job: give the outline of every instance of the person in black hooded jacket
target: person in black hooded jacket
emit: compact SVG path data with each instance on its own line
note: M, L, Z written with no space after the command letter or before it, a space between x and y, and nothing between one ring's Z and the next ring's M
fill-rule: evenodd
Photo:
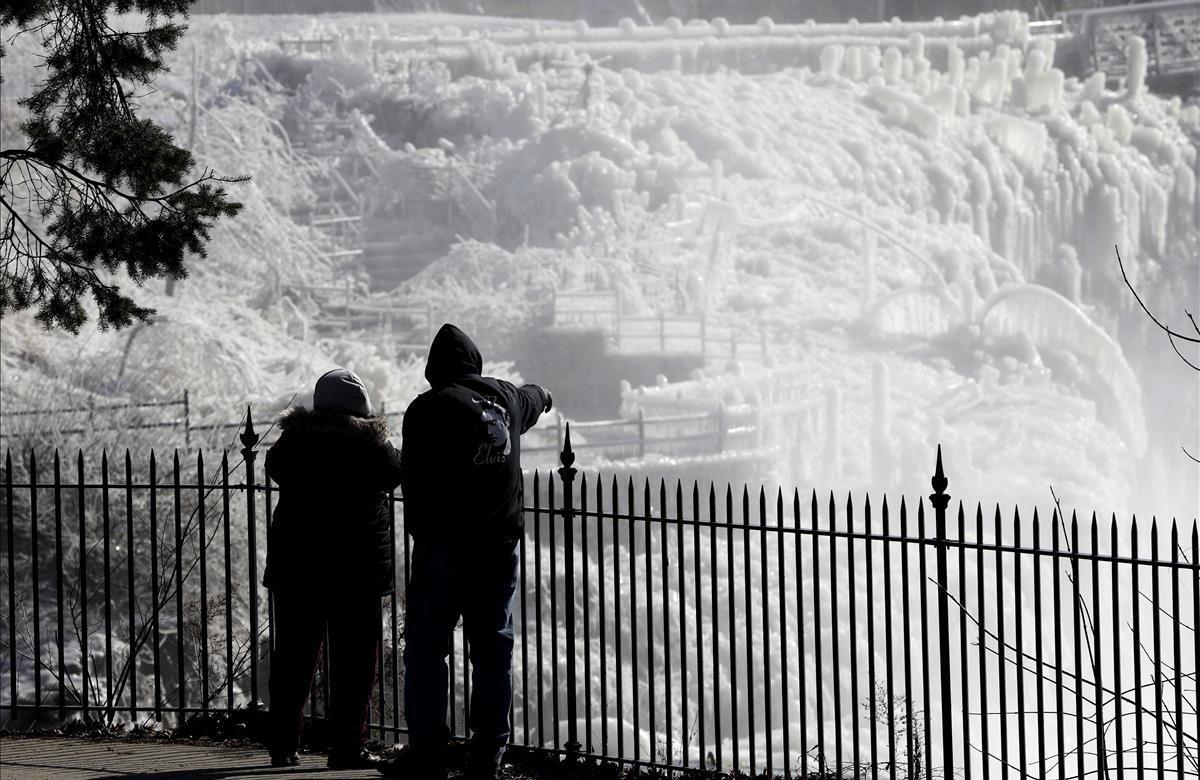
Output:
M279 487L279 498L271 521L264 583L272 593L275 642L270 666L270 750L273 766L295 765L303 713L326 628L329 636L331 749L329 768L355 768L373 765L372 757L363 751L371 690L375 674L377 637L381 624L381 597L395 588L389 494L400 482L400 457L389 440L385 418L373 416L370 399L360 379L352 371L337 369L324 374L315 385L312 410L293 408L280 419L281 436L266 454L266 473Z
M432 341L425 374L432 389L418 396L405 411L401 452L405 526L414 541L405 619L405 707L410 749L384 771L387 775L426 778L445 777L444 749L450 732L446 724L448 672L446 662L454 628L461 615L473 665L469 725L472 735L468 778L495 778L509 737L513 635L511 606L517 583L517 545L523 531L523 485L520 461L520 439L552 405L551 393L533 384L517 387L503 380L482 376L481 352L463 331L446 323Z

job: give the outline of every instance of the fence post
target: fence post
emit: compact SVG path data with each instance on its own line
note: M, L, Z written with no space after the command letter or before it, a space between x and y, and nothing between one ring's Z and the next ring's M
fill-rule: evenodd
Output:
M582 747L578 739L576 701L577 688L575 656L576 641L575 630L575 607L576 597L574 576L573 527L575 516L573 504L573 483L576 473L574 466L575 456L571 446L569 425L568 421L560 457L561 466L558 470L563 488L564 543L566 548L566 573L565 589L566 603L567 691L567 742L564 747L568 761L575 762Z
M946 519L946 510L951 497L945 491L949 483L943 471L940 443L937 450L935 473L930 482L934 491L928 498L935 511L937 546L936 558L938 585L939 641L941 679L942 736L943 748L944 776L951 775L953 763L953 725L949 714L951 709L950 652L948 614L948 590Z
M183 404L184 422L185 444L190 450L190 401L189 390L185 388L184 390L182 404Z
M250 701L249 706L252 710L261 707L258 691L259 628L258 619L258 588L256 540L256 505L254 500L256 447L261 437L254 430L251 408L248 404L245 430L240 434L246 479L247 529L249 576L249 602L250 636L251 648L249 657L250 661Z
M638 434L639 458L644 458L646 450L645 447L646 442L645 431L645 412L644 408L638 408Z

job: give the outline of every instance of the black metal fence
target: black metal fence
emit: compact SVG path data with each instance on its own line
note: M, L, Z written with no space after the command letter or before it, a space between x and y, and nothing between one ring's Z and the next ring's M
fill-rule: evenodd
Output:
M925 500L842 502L758 487L619 482L576 471L568 430L558 472L531 476L515 618L513 743L663 767L715 767L807 777L834 771L857 777L1199 777L1197 703L1200 543L1196 526L1068 518L1055 509L1047 519L951 508L939 457L927 514ZM173 723L197 713L266 706L272 606L258 576L276 490L256 475L258 435L248 422L240 449L211 458L99 457L6 458L4 480L4 613L0 711L12 725L83 717ZM393 512L397 591L385 604L371 729L385 740L402 739L402 626L410 547L399 496ZM460 634L451 652L451 727L463 734L469 715L469 661ZM318 721L324 715L328 677L318 673L309 710Z

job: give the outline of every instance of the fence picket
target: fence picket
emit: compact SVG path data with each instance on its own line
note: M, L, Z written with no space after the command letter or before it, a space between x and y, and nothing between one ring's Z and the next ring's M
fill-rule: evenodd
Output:
M712 667L713 683L712 687L715 758L716 767L706 767L712 769L723 767L723 747L721 723L720 686L720 663L719 658L720 644L719 621L717 541L716 533L717 517L715 484L710 483L708 502L710 568L710 594L711 622L713 639L712 646Z
M730 701L730 727L732 739L732 764L735 772L740 770L740 758L738 709L736 608L734 570L733 513L733 501L732 486L727 485L725 503L726 575L728 582L727 608L728 612Z
M35 452L31 450L29 457L30 529L30 558L32 573L30 593L31 609L33 620L32 632L33 636L32 650L34 675L33 680L34 712L36 717L40 716L40 708L42 704L42 694L41 685L42 669L40 601L40 563L38 509L38 471ZM9 647L9 653L17 653L15 644Z
M672 719L671 714L672 704L671 653L669 602L670 602L668 549L666 532L668 523L660 521L659 526L660 580L662 596L662 636L664 683L664 711L665 752L668 762L673 761L673 740L671 730ZM659 496L659 518L665 520L669 515L665 479L660 479ZM647 549L647 563L652 559ZM656 746L660 743L655 738L652 743ZM652 630L649 635L653 637Z
M680 676L680 722L681 763L686 767L689 763L689 743L687 730L688 714L688 679L687 656L686 603L685 562L683 543L684 505L681 481L677 479L675 494L676 520L676 543L675 554L677 609L679 625L678 641ZM669 651L671 643L666 634L667 575L664 568L664 647ZM668 740L672 738L670 720L672 699L668 688L667 699L668 722L667 726ZM670 686L671 677L668 666L667 682ZM668 754L673 758L674 754L669 743ZM666 525L662 526L665 534Z
M182 564L182 522L180 464L179 451L175 449L173 463L173 498L175 542L174 553L174 582L176 601L176 656L177 700L180 713L185 712L187 699L187 680L185 660L184 600L184 578ZM80 506L83 507L83 471L81 454L80 463ZM82 538L83 521L81 508L80 525ZM86 592L86 588L82 588L80 592ZM84 608L81 613L87 614Z
M1099 527L1096 515L1093 511L1091 520L1090 537L1091 550L1094 555L1091 562L1091 601L1092 643L1094 678L1093 683L1095 707L1095 737L1098 751L1099 771L1100 778L1108 778L1108 760L1105 737L1104 721L1103 656L1103 645L1101 641L1099 570Z
M535 620L536 632L535 659L537 675L537 705L538 747L545 747L545 728L543 714L545 709L544 680L542 617L542 600L539 592L535 600ZM534 520L534 578L537 583L542 583L541 546L541 517L540 504L541 500L540 473L535 470L533 484L534 506L533 512Z
M822 648L820 576L819 519L815 489L811 497L810 508L812 531L812 565L814 632L816 708L817 712L817 731L818 771L825 771L827 767L827 755L824 736L825 731Z
M159 579L159 549L160 543L158 531L157 503L158 483L156 453L151 449L149 461L149 500L151 572L151 602L152 606L150 618L152 622L152 659L154 671L154 720L161 722L163 718L163 704L161 680L162 676L161 661L161 631L160 612L164 605L160 602Z
M894 680L895 672L893 646L892 574L891 561L891 544L885 544L883 549L884 563L884 596L885 644L888 741L888 773L894 775L897 765L897 757L895 713L895 691ZM887 499L885 495L882 506L883 532L885 538L890 538L891 530Z
M754 655L753 609L754 591L752 584L752 564L750 538L750 503L748 486L743 486L742 497L742 562L745 580L744 597L745 638L746 646L745 656L746 660L745 669L749 751L749 763L751 776L757 775L757 754L755 720ZM738 685L735 677L734 686Z
M1060 775L1065 771L1066 760L1063 686L1062 682L1064 661L1062 639L1061 590L1060 568L1059 563L1061 514L1056 508L1052 517L1052 542L1051 546L1053 571L1054 639L1056 711L1056 723L1057 769Z
M1073 607L1072 632L1074 648L1075 704L1076 744L1075 749L1078 777L1085 777L1085 768L1083 696L1082 655L1081 634L1083 630L1082 604L1080 590L1079 557L1071 556L1072 603ZM1070 531L1070 550L1076 554L1079 550L1079 525L1076 513L1073 510Z
M854 638L858 636L856 587L857 575L855 564L855 544L854 515L851 495L848 493L846 503L847 527L848 535L846 539L847 557L847 588L849 596L849 606L850 637ZM852 734L853 773L855 778L860 777L861 755L860 732L858 720L859 704L858 641L849 642L851 694L850 706Z
M551 702L551 717L553 724L553 737L552 746L556 748L562 746L560 713L559 648L558 588L557 565L558 552L557 535L555 520L556 516L556 490L552 472L548 472L546 481L547 485L547 499L546 516L548 525L549 545L550 608L551 666L551 688L553 692ZM574 653L574 648L569 649Z
M614 592L613 602L614 606L615 671L616 704L618 713L624 712L623 685L624 669L622 655L622 641L624 633L621 612L622 605L620 567L619 489L615 474L610 482L610 504L612 508L612 533L614 548L613 562ZM617 729L617 755L624 755L624 727Z
M658 743L656 725L656 689L655 682L657 674L655 662L654 643L654 630L652 525L651 521L654 516L650 480L646 478L643 482L643 526L644 544L643 553L645 602L646 662L648 721L650 740L648 747L648 756L651 761L655 761ZM665 488L660 488L660 494L665 492Z
M872 780L879 780L877 679L876 674L876 646L875 633L876 611L874 572L874 539L870 497L866 495L864 502L865 561L867 605L867 632L868 664L870 755Z
M54 478L54 499L56 583L57 655L59 719L66 720L65 696L67 685L67 675L65 665L64 571L62 527L61 465L59 450L55 448L53 470Z
M960 602L959 606L960 678L965 681L971 678L969 669L966 568L967 558L966 523L963 503L960 499L958 503L957 520L958 558L959 576L958 581ZM971 746L973 745L970 724L970 703L969 684L964 684L959 687L961 691L963 767L965 780L971 780L972 774Z
M979 661L980 693L980 730L982 761L982 780L987 780L990 776L991 755L989 749L989 739L990 727L988 702L989 697L987 667L988 663L987 653L986 614L986 605L984 553L984 523L981 505L977 503L976 514L976 565Z
M1157 568L1151 568L1151 575L1151 610L1153 649L1152 663L1154 668L1153 675L1153 685L1155 708L1156 750L1156 773L1159 780L1165 779L1165 744L1163 712L1164 699L1163 690L1161 622L1160 605L1160 586L1161 574ZM1152 556L1157 560L1160 552L1158 523L1156 517L1152 517L1150 543Z
M698 750L697 765L703 769L706 765L706 748L704 683L705 679L704 658L703 608L702 603L703 582L701 561L700 530L701 511L700 504L699 483L694 481L692 492L692 516L694 521L692 529L694 592L694 609L696 648L696 695ZM682 593L683 562L681 550L680 572ZM712 640L716 641L715 631ZM782 534L779 541L782 545Z
M126 556L125 561L127 572L128 630L130 639L127 655L130 715L135 722L138 718L137 655L141 643L136 640L136 579L135 572L136 550L134 528L133 493L133 471L130 451L126 448L125 455Z
M1191 579L1192 586L1193 670L1193 681L1196 685L1196 689L1200 691L1200 575ZM1195 518L1192 525L1191 543L1191 554L1190 559L1192 566L1200 572L1200 525ZM1200 737L1200 711L1193 702L1193 710L1194 714L1193 719L1197 727L1195 737ZM1200 739L1194 737L1193 742L1197 747L1197 752L1200 753ZM1199 774L1200 772L1200 759L1194 763Z
M1175 735L1177 780L1184 778L1184 756L1183 747L1185 736L1183 729L1184 712L1182 695L1183 685L1183 663L1180 634L1182 613L1180 602L1180 571L1178 567L1180 548L1177 521L1173 518L1171 527L1172 597L1172 633L1174 677L1173 685L1175 693L1174 702ZM1200 626L1193 626L1194 636L1200 635ZM1193 642L1200 641L1194 638Z
M1013 553L1013 575L1014 613L1016 617L1014 621L1014 635L1016 676L1018 763L1020 778L1025 779L1028 768L1028 748L1026 736L1026 712L1024 646L1023 626L1024 622L1022 575L1023 563L1019 554ZM1014 511L1013 522L1013 545L1018 551L1021 547L1021 522L1018 511Z
M1123 715L1122 708L1125 695L1122 687L1121 676L1122 654L1120 604L1120 568L1115 559L1119 551L1118 527L1115 514L1113 514L1110 526L1110 554L1114 559L1110 566L1112 587L1112 617L1111 624L1113 644L1113 673L1114 729L1115 733L1117 778L1123 777L1125 769L1123 731ZM1200 648L1200 640L1196 644Z
M1036 706L1037 710L1036 723L1038 754L1038 777L1046 778L1046 738L1043 648L1043 624L1042 603L1043 589L1041 577L1041 531L1038 511L1035 507L1032 524L1033 570L1034 639L1035 651Z
M102 453L101 467L102 481L102 520L103 524L102 539L104 583L104 614L105 636L104 642L105 650L105 719L112 719L114 704L112 684L113 676L112 629L111 560L111 524L109 494L109 482L107 453L105 449Z
M228 454L227 450L222 456L221 466L222 526L224 557L224 583L223 600L225 605L224 616L225 642L225 681L227 708L231 710L234 708L233 645L232 581L229 472Z
M779 624L780 710L780 717L782 728L782 747L784 759L783 770L785 777L790 777L790 767L787 760L790 755L790 725L788 707L788 672L787 611L786 568L784 556L784 535L782 531L784 524L783 494L781 489L777 491L775 528L777 545L776 557L779 601ZM766 690L770 696L770 683L769 678L766 683ZM764 549L766 545L765 531L763 537ZM772 730L768 722L768 734ZM771 774L771 766L768 766L768 774Z
M922 657L925 661L921 664L922 710L924 749L922 753L924 760L924 771L926 780L932 780L932 751L930 747L932 736L930 682L930 665L932 657L929 638L928 582L927 561L927 538L923 498L919 498L917 507L918 545L919 559L918 563L921 624L920 637Z
M257 528L256 505L254 498L256 447L260 438L254 430L251 409L247 406L246 427L239 437L242 444L242 454L245 467L245 498L247 517L248 578L247 589L249 612L250 647L248 656L250 665L250 709L256 709L260 706L259 695L258 670L260 649L259 610L258 592L259 588L257 569ZM380 724L384 721L383 713L384 697L381 688L380 695ZM381 645L379 659L381 667L384 662L383 649ZM393 510L393 503L389 500L389 510ZM394 531L392 555L394 563ZM380 672L381 682L384 675Z
M580 512L579 517L582 578L583 609L584 689L585 704L584 709L584 722L589 725L586 736L586 743L581 747L589 754L593 752L593 746L590 725L593 721L592 708L592 669L591 616L590 607L592 599L589 573L590 561L588 538L588 490L587 475L583 474L581 479L579 492L580 502ZM573 682L568 688L576 690Z
M601 755L609 755L608 668L607 664L608 650L606 612L606 599L603 584L607 582L605 569L604 514L604 489L603 479L598 474L595 480L596 528L597 577L599 589L599 596L597 600L598 612L597 616L599 640L600 692L599 701L601 733ZM616 541L615 536L613 542L615 549ZM589 747L591 734L589 730Z
M200 644L198 656L200 667L201 699L200 706L203 713L208 713L210 701L209 674L209 637L208 630L209 616L208 612L209 606L207 580L207 552L209 544L207 530L206 484L203 453L197 452L197 469L196 492L198 519L198 543L200 590L199 618ZM182 549L177 552L182 557Z
M636 515L633 478L629 477L626 489L628 527L627 541L629 584L629 609L631 678L630 693L633 721L634 759L640 761L641 753L639 658L638 640L637 576L636 571L636 532L635 519Z
M914 712L915 698L913 694L911 647L913 639L910 604L911 580L909 570L909 552L910 542L906 502L902 496L900 510L900 525L902 540L901 557L902 607L903 665L906 726L905 730L907 754L906 759L908 778L920 775L919 755L924 755L924 751L918 753L916 740L918 736L913 724L916 717Z

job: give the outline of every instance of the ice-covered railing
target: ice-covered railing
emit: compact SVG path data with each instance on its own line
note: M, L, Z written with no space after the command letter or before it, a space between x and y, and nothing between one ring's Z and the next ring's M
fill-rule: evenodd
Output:
M755 326L748 326L725 317L711 317L704 314L681 314L629 315L622 311L619 292L613 291L566 291L556 293L554 304L554 324L560 327L591 327L600 329L608 336L613 349L625 353L693 354L709 361L723 361L738 360L759 363L768 360L772 350L766 329Z
M927 37L969 39L987 36L995 43L1021 43L1028 37L1028 17L1018 12L1007 11L951 20L870 22L851 21L838 24L818 24L811 20L796 24L776 23L766 16L754 24L731 24L719 16L710 21L692 20L685 24L675 17L667 18L662 25L639 26L627 19L615 27L590 27L586 22L578 21L569 26L492 34L434 35L372 38L371 44L381 51L409 51L443 47L475 47L484 41L501 46L526 47L537 44L550 45L593 43L643 43L674 41L702 41L708 39L753 39L761 42L767 39L809 38L874 39L905 39L916 33Z
M585 27L509 37L517 40L477 37L394 40L376 39L370 41L371 57L377 62L392 62L397 66L435 60L445 65L454 77L491 74L568 61L604 61L608 69L634 68L643 72L665 71L705 72L721 66L747 73L763 73L786 67L818 66L822 52L830 46L905 48L914 36L922 37L932 62L941 67L954 47L971 56L1003 44L1022 46L1028 37L1027 18L1007 12L951 22L851 24L837 25L776 25L765 19L758 25L709 24L702 27L685 25L648 28L629 26L592 31Z
M741 419L744 425L753 425L754 436L743 444L760 450L801 448L810 455L819 450L832 453L836 448L826 443L814 448L814 442L823 442L837 429L838 403L830 403L828 391L813 384L810 372L799 368L775 369L743 369L740 365L725 373L710 376L699 371L694 379L671 383L661 376L655 386L634 387L624 380L621 384L621 415L628 418L668 418L674 415L712 414L721 419Z

